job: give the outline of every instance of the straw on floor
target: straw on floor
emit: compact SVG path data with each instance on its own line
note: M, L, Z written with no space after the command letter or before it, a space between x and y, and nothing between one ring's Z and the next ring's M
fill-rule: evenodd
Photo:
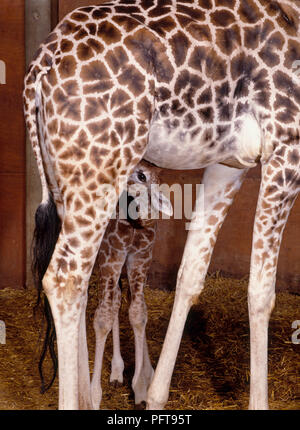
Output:
M192 308L187 321L172 380L169 401L165 409L189 410L194 409L247 409L249 393L249 333L247 303L247 281L224 278L216 275L207 278L205 289L199 299L199 303ZM6 323L6 345L0 345L0 409L56 409L58 402L58 379L46 394L40 394L40 384L37 366L41 345L42 334L40 316L34 320L32 313L36 298L34 289L20 290L5 289L0 291L0 319ZM300 319L300 296L292 295L288 293L278 293L276 301L276 306L271 318L269 332L269 393L271 409L300 409L300 345L292 343L291 338L293 331L292 322ZM125 286L120 316L121 349L125 363L124 384L121 388L111 388L109 381L112 347L111 336L109 336L105 352L102 377L103 396L102 405L103 409L134 409L134 402L131 387L131 380L134 370L134 340L128 317L128 300ZM174 293L152 289L146 286L145 295L148 307L147 337L153 367L158 360L173 304ZM90 287L87 320L88 340L90 355L90 368L92 373L94 353L93 315L97 304L97 280L93 276ZM46 359L46 371L50 375L50 360Z

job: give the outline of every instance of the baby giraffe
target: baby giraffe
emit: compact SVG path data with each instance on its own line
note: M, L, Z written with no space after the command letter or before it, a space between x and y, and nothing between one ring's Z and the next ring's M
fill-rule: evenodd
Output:
M122 269L125 264L131 295L131 301L129 309L129 319L134 332L135 344L135 370L132 382L132 388L134 392L136 409L142 408L146 400L147 389L151 381L153 371L149 357L145 331L147 320L147 309L143 292L152 259L152 253L156 235L157 219L151 219L150 208L172 216L172 206L169 200L158 190L159 180L156 169L142 160L136 167L129 179L127 185L127 203L122 205L122 196L116 209L116 216L112 218L108 225L102 241L95 266L98 270L99 280L102 290L102 296L95 313L94 324L96 339L94 369L91 388L93 408L98 409L102 398L101 375L103 356L106 339L111 330L113 335L113 354L111 368L110 382L115 386L123 383L123 377L124 363L120 353L119 322L118 314L121 303L121 292L119 286L119 281Z

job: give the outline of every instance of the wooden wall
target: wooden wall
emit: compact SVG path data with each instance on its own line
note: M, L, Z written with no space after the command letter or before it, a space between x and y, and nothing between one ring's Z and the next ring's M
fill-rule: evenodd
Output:
M1 0L0 21L0 59L6 64L6 84L0 84L0 144L1 148L0 163L0 288L8 287L19 288L25 284L25 130L23 118L22 97L23 81L25 65L24 18L24 0Z

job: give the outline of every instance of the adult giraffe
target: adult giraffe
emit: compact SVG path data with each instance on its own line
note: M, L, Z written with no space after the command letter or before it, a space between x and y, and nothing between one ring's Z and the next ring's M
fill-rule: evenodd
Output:
M293 66L300 57L299 28L300 0L273 1L267 0L128 0L111 2L100 6L82 7L72 12L58 25L41 46L26 75L24 96L26 121L41 177L43 198L37 212L38 224L53 213L53 197L63 224L48 268L43 278L43 287L50 303L56 326L59 364L59 406L64 409L91 408L90 386L85 328L85 316L88 282L104 231L128 176L142 157L161 167L177 169L206 168L203 180L205 188L204 224L198 224L202 214L195 214L185 248L177 281L175 302L162 352L148 394L148 409L162 408L166 401L174 365L188 311L201 292L218 231L248 169L261 162L262 176L254 227L248 299L251 337L251 369L250 408L263 409L268 407L267 382L267 354L268 322L275 299L276 268L282 233L291 208L300 189L299 165L300 79ZM108 196L108 185L117 191Z

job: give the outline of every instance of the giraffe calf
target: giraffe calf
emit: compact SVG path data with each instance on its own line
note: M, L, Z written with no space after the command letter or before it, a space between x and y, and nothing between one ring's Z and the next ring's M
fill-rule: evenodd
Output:
M94 326L96 341L94 369L91 388L93 405L94 409L98 409L101 401L102 391L100 382L104 349L107 337L111 330L113 335L113 354L111 368L110 382L115 386L123 383L123 377L124 363L120 352L119 323L118 315L121 302L121 292L119 286L119 280L123 266L125 265L131 294L131 301L129 309L129 319L134 332L135 344L135 371L132 382L132 386L135 396L135 403L137 408L141 408L146 399L147 390L152 377L153 371L149 357L145 331L147 320L147 309L143 292L152 259L152 253L156 234L157 220L150 217L146 220L145 215L152 206L155 210L171 215L173 210L170 202L161 192L153 190L153 184L159 184L159 179L153 167L149 164L142 161L136 167L128 181L127 201L125 217L120 215L122 208L121 199L117 207L116 217L110 220L101 244L96 262L102 293L94 318ZM137 197L134 202L129 190L133 190ZM136 215L133 220L132 212Z

